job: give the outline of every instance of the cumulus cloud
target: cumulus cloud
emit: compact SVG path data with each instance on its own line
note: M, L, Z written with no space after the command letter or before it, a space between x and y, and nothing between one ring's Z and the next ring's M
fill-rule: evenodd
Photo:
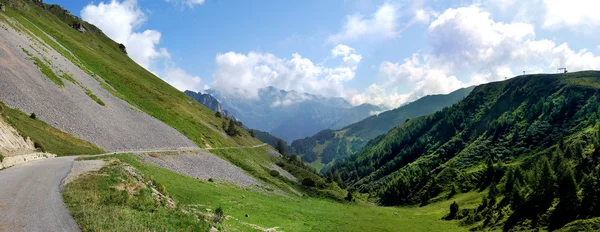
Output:
M371 86L363 93L351 98L353 103L370 102L382 103L391 106L397 106L401 104L429 94L448 93L459 88L509 78L525 69L527 73L546 72L552 72L558 68L565 67L570 71L577 71L591 69L600 69L600 57L585 49L574 51L565 43L559 44L547 39L535 39L536 35L532 24L518 22L506 23L494 21L489 13L475 6L452 9L448 9L440 15L430 24L427 35L431 48L429 52L418 52L400 62L385 61L380 64L379 72L386 80L384 84ZM398 94L396 90L387 91L380 86L403 86L412 90L405 94ZM456 78L457 73L462 75L462 79Z
M179 5L186 6L190 8L192 8L196 5L201 5L206 1L204 0L166 0L166 2L167 2Z
M289 58L279 58L272 54L252 52L245 54L230 52L222 54L218 54L216 58L217 70L213 76L213 87L222 93L239 97L257 97L259 89L270 86L286 90L292 90L317 94L325 96L341 96L343 92L343 83L353 79L358 64L362 58L353 48L345 45L339 45L331 50L333 58L341 59L341 64L336 67L328 67L316 64L296 53Z
M149 70L152 60L169 56L165 49L157 48L161 37L161 32L154 30L146 30L142 32L135 32L134 30L143 24L146 20L144 13L139 8L136 0L128 0L121 2L113 0L109 3L100 2L97 6L92 4L88 5L80 12L83 19L99 27L109 37L117 42L125 45L131 58L143 67Z
M594 0L571 0L567 1L563 0L543 0L544 6L546 10L543 26L546 28L556 29L565 27L574 29L583 26L587 28L594 28L600 25L600 14L598 14L598 9L600 9L600 1Z
M124 0L126 1L111 0L109 3L101 2L96 5L91 3L81 10L81 17L85 20L99 27L105 34L116 42L124 44L127 48L128 54L134 61L156 75L157 74L170 84L179 89L183 90L187 88L197 90L197 87L200 83L200 78L189 74L180 68L175 67L170 64L170 54L166 48L159 48L159 44L162 36L161 32L154 30L136 31L146 20L146 16L140 8L136 0ZM164 70L157 71L155 62L163 60Z
M190 75L182 69L176 67L166 66L164 72L162 79L163 79L171 85L181 91L189 90L196 91L200 91L201 78L197 76Z
M364 92L360 93L355 90L348 90L345 94L345 98L353 105L359 105L367 103L375 105L379 105L384 106L389 109L397 108L401 104L407 102L411 98L410 94L399 94L396 88L389 91L383 86L376 83L369 85ZM374 115L378 112L373 112Z
M348 15L345 22L342 31L328 37L330 42L337 43L343 41L355 40L365 36L376 36L382 39L391 39L398 36L398 7L392 4L386 3L379 7L375 13L369 17L359 14Z
M417 23L430 23L433 19L439 15L439 13L435 11L430 8L421 8L414 11L414 16L410 23L408 24Z

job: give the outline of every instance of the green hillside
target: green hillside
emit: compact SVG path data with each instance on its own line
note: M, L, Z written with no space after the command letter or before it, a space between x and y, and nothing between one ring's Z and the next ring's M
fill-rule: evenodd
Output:
M193 100L161 79L137 64L121 51L118 44L106 36L97 28L73 16L58 5L34 4L29 1L13 0L0 0L6 6L6 11L0 14L0 19L17 29L25 33L31 33L38 37L91 76L97 79L105 89L122 99L177 130L201 147L224 147L241 145L245 146L250 145L261 144L259 140L252 138L244 131L241 136L227 136L220 127L223 119L215 117L211 110ZM71 27L78 23L82 25L88 30L85 34L80 32ZM11 23L11 19L17 21L21 26ZM46 35L52 36L56 41L52 39Z
M325 165L333 163L334 160L345 157L361 150L368 141L413 118L433 113L444 108L452 105L463 99L472 91L474 87L460 89L448 94L432 95L426 96L401 107L372 116L338 130L324 130L310 137L294 141L291 145L295 152L303 156L304 160L319 171Z
M479 229L487 228L509 230L513 229L542 228L555 229L575 220L600 216L598 175L600 171L600 129L598 118L600 111L600 71L586 71L566 74L547 74L520 76L506 81L491 83L476 87L469 96L455 105L431 115L412 120L369 142L362 151L340 161L327 171L327 175L339 175L351 188L377 198L382 205L425 205L444 200L461 193L480 192L485 196L477 207L454 205L455 213L448 214L448 219L455 219Z

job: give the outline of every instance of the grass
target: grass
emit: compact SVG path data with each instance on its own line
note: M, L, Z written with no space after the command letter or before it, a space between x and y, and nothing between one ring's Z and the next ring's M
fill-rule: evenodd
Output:
M321 160L320 156L318 159L310 163L307 163L308 165L318 171L318 172L324 168L327 164L323 164L321 161Z
M93 100L97 103L102 106L106 106L105 104L100 98L93 94L93 92L89 89L87 87L81 86L84 90L85 93Z
M31 57L33 60L35 65L39 67L42 73L49 79L60 87L64 87L64 83L61 78L54 73L50 67L49 67L37 57Z
M89 154L97 154L104 153L104 150L88 142L75 137L51 126L40 120L32 119L26 114L16 109L11 109L0 102L0 116L19 132L20 135L31 138L34 141L42 145L47 152L55 154L59 156Z
M153 198L151 189L146 185L141 185L119 164L114 163L98 171L102 175L86 175L67 185L62 194L68 208L82 231L208 231L208 225L197 221L195 215L188 215L179 210L167 207L157 199ZM127 186L129 190L118 189L117 186Z
M80 33L50 12L29 3L23 2L29 6L30 10L19 10L7 7L5 15L17 21L29 31L92 76L100 81L101 85L116 96L126 101L177 130L201 147L205 147L205 140L211 147L227 147L239 145L245 146L260 144L261 142L249 136L248 132L243 131L241 136L230 137L225 135L220 128L221 122L209 109L196 102L134 62L119 50L118 44L102 34L90 32L86 33ZM55 38L60 45L50 39L44 32ZM75 55L70 55L69 51Z
M149 165L141 162L133 155L114 155L113 157L132 165L144 176L148 177L164 185L167 190L180 207L192 205L208 211L220 206L228 217L221 226L223 231L256 231L256 225L265 228L275 228L282 231L464 231L468 228L459 227L456 221L445 221L440 219L448 212L448 206L453 199L444 202L434 203L422 208L410 207L380 207L366 203L346 204L322 198L302 197L289 194L274 194L262 191L246 190L234 185L216 183L197 180L153 165ZM66 205L71 209L75 204L86 204L85 207L77 207L80 211L74 214L75 218L82 228L88 228L84 223L92 223L81 219L81 215L89 214L96 215L95 210L101 208L98 201L91 202L75 201L69 197L65 196ZM79 191L86 185L92 185L96 182L105 182L112 177L105 175L94 177L95 179L79 179L65 189L64 196L71 191ZM129 219L110 215L97 215L103 218L103 223L117 226L126 225ZM153 216L148 214L136 220L151 223ZM90 216L91 220L101 221ZM79 192L80 196L87 192ZM91 190L88 194L95 194ZM106 187L103 191L108 191Z

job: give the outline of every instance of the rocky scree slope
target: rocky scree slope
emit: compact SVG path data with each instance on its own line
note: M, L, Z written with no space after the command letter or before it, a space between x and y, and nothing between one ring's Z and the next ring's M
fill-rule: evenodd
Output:
M0 36L0 100L10 107L19 109L27 113L35 113L38 118L57 128L91 142L110 151L156 148L196 147L193 143L180 133L154 118L138 110L126 102L114 96L100 85L99 81L89 75L55 50L41 39L17 22L1 14L4 19L0 25L5 30ZM63 81L62 86L53 82L48 76L50 71ZM50 70L43 72L37 62L43 62ZM92 97L88 96L90 92L98 98L103 104L97 103Z

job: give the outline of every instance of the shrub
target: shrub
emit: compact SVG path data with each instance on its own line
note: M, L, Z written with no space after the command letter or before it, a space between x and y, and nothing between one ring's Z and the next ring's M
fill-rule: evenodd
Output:
M215 115L215 117L220 118L222 117L222 114L220 112L216 112Z
M216 208L215 213L213 219L214 222L217 223L221 222L222 221L224 217L224 213L222 207L220 206Z
M255 133L254 130L250 130L250 132L249 132L251 136L251 137L255 137Z
M274 177L276 177L280 175L280 173L276 170L270 170L270 175Z
M348 191L347 195L344 199L348 201L352 201L353 199L352 193L349 191Z
M5 157L1 154L0 155L0 163L2 163Z
M459 211L459 205L454 201L450 206L450 213L447 215L446 219L449 220L454 219Z
M165 186L164 185L159 183L157 187L158 187L158 191L164 195L166 196L167 195L167 191Z
M315 187L315 183L313 179L309 178L304 178L302 182L302 185L310 187Z
M208 181L210 182L214 182L213 178L209 178Z
M32 119L36 119L37 117L35 113L31 113L29 117Z
M35 149L42 152L46 152L46 150L44 146L40 143L36 141L35 140L34 145Z

